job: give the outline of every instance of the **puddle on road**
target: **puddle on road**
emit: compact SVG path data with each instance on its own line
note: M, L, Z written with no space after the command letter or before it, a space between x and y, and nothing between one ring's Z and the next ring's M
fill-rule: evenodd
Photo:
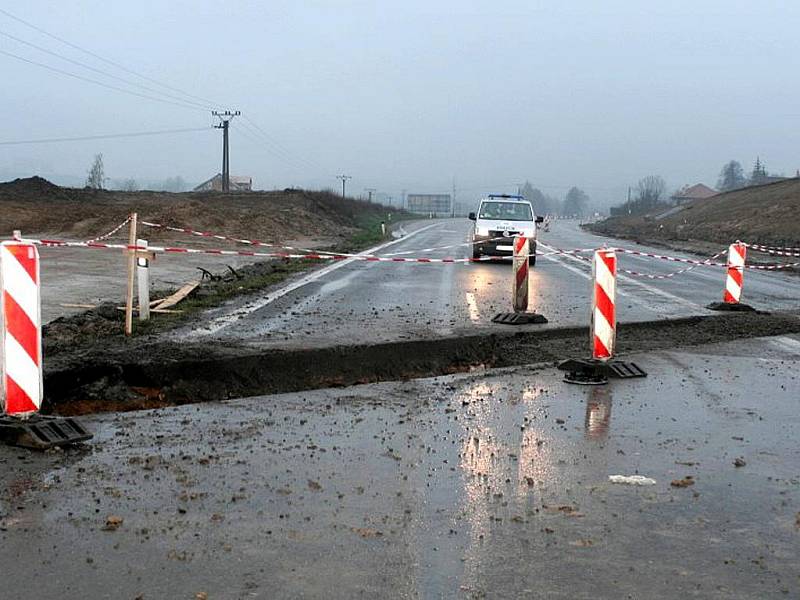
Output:
M551 592L570 585L574 596L614 596L623 580L631 591L646 571L655 595L721 592L696 585L701 582L758 595L795 575L792 502L799 501L796 401L775 376L792 370L778 361L737 388L750 384L772 399L756 416L727 417L692 379L671 377L673 356L647 358L649 378L590 388L567 386L555 370L518 370L310 392L94 418L101 426L91 454L48 456L22 465L1 454L0 498L4 498L14 481L38 469L49 478L50 489L25 493L26 502L46 505L27 547L20 528L10 528L0 547L0 560L28 564L45 544L70 542L77 557L92 557L96 584L113 584L123 562L149 578L126 581L124 591L153 594L153 589L190 590L202 572L223 589L239 590L244 579L297 595L324 595L331 580L346 591L375 597L390 589L400 597L498 593L511 597ZM731 358L707 356L687 363L695 378L714 366L721 381L738 367ZM609 474L642 474L659 482L648 489L609 485ZM64 584L74 591L83 585L70 569L71 556L55 556L50 567L66 574ZM124 525L112 534L101 530L108 513L123 516ZM737 413L752 405L752 399L727 395L728 408ZM698 482L689 489L670 488L669 481L690 475ZM731 460L746 454L748 467L736 469ZM593 579L577 576L591 568ZM37 533L47 523L47 536Z

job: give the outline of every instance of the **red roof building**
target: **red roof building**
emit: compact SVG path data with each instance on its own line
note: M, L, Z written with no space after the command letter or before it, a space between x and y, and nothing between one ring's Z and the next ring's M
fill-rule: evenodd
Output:
M717 191L701 183L690 186L685 186L672 195L672 200L677 204L684 204L693 201L706 199L718 194Z

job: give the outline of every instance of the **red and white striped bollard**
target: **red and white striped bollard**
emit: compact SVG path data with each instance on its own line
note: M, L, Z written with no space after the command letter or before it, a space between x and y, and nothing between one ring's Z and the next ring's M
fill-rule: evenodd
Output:
M0 243L0 345L2 352L0 359L0 404L7 415L25 416L37 412L41 405L43 395L41 325L40 272L38 251L35 245L18 241L9 241Z
M616 312L615 305L617 258L614 250L595 250L593 264L593 290L591 320L591 336L592 358L597 360L606 361L613 357L616 333Z
M741 299L743 284L743 278L746 256L746 244L738 242L730 245L728 255L726 284L723 296L723 302L727 304L738 304Z
M513 263L514 277L512 293L512 303L514 312L521 313L528 311L529 301L529 258L530 246L528 238L519 236L514 238L513 243Z

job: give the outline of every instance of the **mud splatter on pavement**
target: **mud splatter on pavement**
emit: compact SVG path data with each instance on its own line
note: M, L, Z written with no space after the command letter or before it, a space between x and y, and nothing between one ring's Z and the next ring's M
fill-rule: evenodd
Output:
M797 596L800 571L796 558L800 493L797 395L797 338L782 337L635 355L650 377L593 388L565 385L556 369L521 367L394 383L385 383L85 418L97 437L86 449L40 454L0 447L0 561L15 568L3 571L3 584L20 598L65 597L191 598L202 591L208 598L383 597L627 597L780 598ZM642 474L658 482L646 487L613 485L609 474ZM690 477L698 483L686 489L671 488L670 481ZM746 469L732 465L738 456L748 456ZM112 515L121 519L114 531L105 530Z

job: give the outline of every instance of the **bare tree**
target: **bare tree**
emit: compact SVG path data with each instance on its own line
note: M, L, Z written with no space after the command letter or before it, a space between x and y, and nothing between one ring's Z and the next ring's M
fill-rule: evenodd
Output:
M138 185L135 179L130 178L123 181L122 186L123 191L133 192L138 190Z
M103 153L95 155L94 161L90 169L86 182L86 186L95 189L104 189L105 177L103 159Z
M637 202L642 210L646 211L658 205L666 190L666 183L659 175L649 175L639 180L637 187Z

